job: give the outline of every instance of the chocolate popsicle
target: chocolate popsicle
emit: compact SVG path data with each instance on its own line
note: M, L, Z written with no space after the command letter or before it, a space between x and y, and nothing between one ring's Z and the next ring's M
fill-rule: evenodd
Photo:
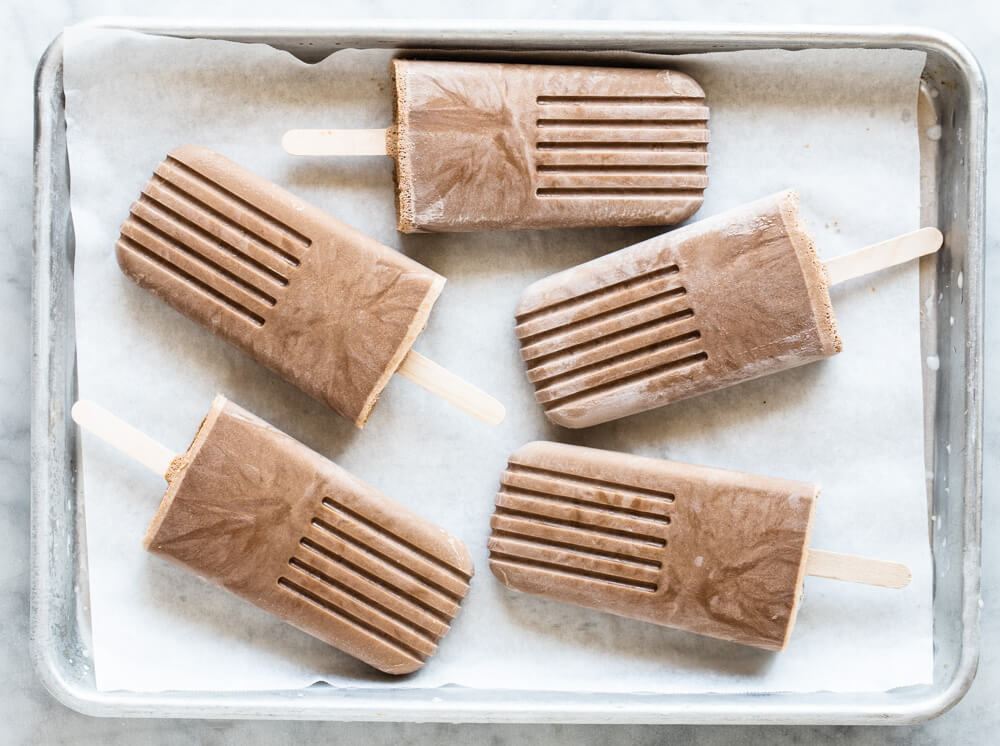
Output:
M516 308L516 333L536 397L551 422L570 428L591 426L814 361L842 351L827 286L938 250L942 239L938 229L928 228L822 263L798 214L798 199L794 192L785 191L656 237L535 282L523 294Z
M805 574L896 588L908 585L910 574L905 565L809 549L818 485L549 442L532 442L514 452L502 476L488 543L491 570L500 582L513 589L645 621L774 651L785 649L794 624Z
M701 87L686 74L669 70L393 59L395 124L387 130L291 130L282 139L286 151L299 155L392 155L396 161L398 228L404 232L419 232L602 226L670 225L686 219L700 207L707 184L708 110Z
M445 282L444 278L218 154L202 147L176 147L158 167L122 225L116 251L121 269L129 278L362 428L393 373L398 372L492 425L504 418L501 404L411 350Z
M145 548L256 605L275 616L386 673L403 674L417 670L434 653L467 592L474 568L463 543L237 405L218 395L186 453L177 455L88 401L78 402L73 409L74 421L166 477L169 485L143 543Z

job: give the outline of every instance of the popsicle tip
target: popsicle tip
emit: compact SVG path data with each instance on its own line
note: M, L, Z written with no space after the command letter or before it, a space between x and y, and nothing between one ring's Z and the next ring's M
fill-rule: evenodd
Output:
M298 134L299 130L287 130L282 136L281 141L281 145L286 152L292 155L299 155L301 154L297 149Z
M907 587L910 583L912 579L912 573L907 565L900 563L890 563L893 565L889 580L887 587L894 589L901 589Z
M931 247L928 252L929 253L936 251L943 245L944 237L942 232L936 227L931 226L920 229L921 231L927 238L928 247Z
M496 426L500 424L505 420L506 412L504 405L497 400L490 397L491 401L488 402L477 416L483 422L491 426Z
M87 419L86 416L88 411L93 411L94 403L88 400L78 400L71 406L71 417L76 424L81 425L83 421Z

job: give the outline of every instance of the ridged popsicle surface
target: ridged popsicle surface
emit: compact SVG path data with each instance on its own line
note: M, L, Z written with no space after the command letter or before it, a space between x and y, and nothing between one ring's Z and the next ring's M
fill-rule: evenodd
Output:
M766 649L781 650L788 642L800 595L818 487L808 484L556 443L534 441L515 451L501 477L488 543L491 571L509 588L565 602Z
M186 454L178 459L169 477L170 485L144 542L147 548L305 631L387 673L408 673L422 666L449 628L468 590L474 567L463 543L233 403L218 397Z

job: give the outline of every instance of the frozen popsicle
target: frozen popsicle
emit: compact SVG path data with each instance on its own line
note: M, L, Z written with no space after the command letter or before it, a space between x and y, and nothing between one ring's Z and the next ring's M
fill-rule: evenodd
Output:
M896 588L909 584L910 571L902 564L809 549L818 485L549 442L533 442L515 451L502 475L488 542L490 568L503 585L523 592L769 650L784 650L793 628L805 574Z
M90 402L80 401L73 408L73 420L165 477L169 485L144 540L144 547L385 673L402 674L417 670L434 653L468 590L474 567L463 543L224 397L217 396L187 451L179 455Z
M393 373L399 373L492 425L504 418L501 404L411 349L444 285L444 278L218 154L204 148L185 146L174 149L158 167L122 225L116 251L121 270L138 284L362 428Z
M707 182L708 110L701 87L688 75L669 70L394 59L395 124L386 130L290 130L282 139L286 151L299 155L390 155L395 158L399 231L418 232L601 226L667 225L685 220L700 207Z
M798 198L788 190L648 240L535 282L524 292L516 309L516 333L536 397L550 421L572 429L595 425L827 357L842 350L827 286L938 250L943 238L937 228L925 228L823 263L798 215Z

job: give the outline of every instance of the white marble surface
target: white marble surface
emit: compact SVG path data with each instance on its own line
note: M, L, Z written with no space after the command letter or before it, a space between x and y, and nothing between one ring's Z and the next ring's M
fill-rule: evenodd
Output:
M1000 551L992 540L1000 526L993 500L999 430L994 398L987 393L984 450L984 546L982 655L978 677L968 695L950 712L928 724L898 728L827 728L640 726L522 726L213 722L93 719L76 714L54 701L38 684L28 658L28 473L29 319L31 246L32 71L44 48L63 26L92 16L137 14L187 17L206 14L208 5L194 0L150 1L140 4L101 0L37 3L30 0L9 0L0 6L0 34L4 35L0 56L5 95L0 108L0 248L6 259L0 266L0 433L0 484L0 496L0 744L88 743L429 743L660 743L675 740L685 743L994 743L1000 720L1000 662L996 643L1000 633L997 570ZM421 4L398 0L352 3L329 0L280 4L266 0L212 3L211 16L316 18L377 17L478 17L655 19L711 22L896 23L933 26L954 33L978 55L990 81L1000 74L1000 52L995 43L1000 7L994 0L968 0L937 4L920 0L874 3L869 0L843 0L834 7L825 2L723 0L667 4L661 0L563 3L514 0L502 6L443 0ZM995 295L987 291L987 352L993 353ZM996 251L1000 229L1000 213L988 218L988 254ZM989 393L997 378L996 355L987 355L986 389ZM997 167L996 121L991 121L991 162ZM988 263L986 286L991 287L1000 270Z

